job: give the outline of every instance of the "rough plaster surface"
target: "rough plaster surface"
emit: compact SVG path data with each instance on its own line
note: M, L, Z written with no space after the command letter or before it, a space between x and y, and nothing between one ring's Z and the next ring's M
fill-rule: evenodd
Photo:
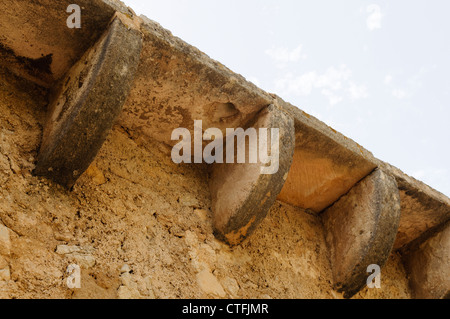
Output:
M216 240L213 234L211 204L205 167L193 165L179 166L172 163L163 145L155 143L140 145L138 139L119 126L115 127L93 164L71 192L46 180L31 175L37 155L45 119L46 92L13 77L6 70L0 70L0 298L221 298L343 298L332 290L332 275L323 227L320 220L300 209L278 202L273 205L268 215L249 240L232 249ZM354 298L410 298L405 272L397 255L392 255L383 271L382 290L363 290ZM82 268L82 290L70 290L65 286L66 270L69 263L79 263Z

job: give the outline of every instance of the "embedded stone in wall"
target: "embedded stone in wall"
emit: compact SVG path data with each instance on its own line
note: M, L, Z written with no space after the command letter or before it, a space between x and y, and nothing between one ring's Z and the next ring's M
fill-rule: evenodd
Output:
M1 224L0 225L0 255L8 256L10 254L11 248L11 244L9 230L8 228Z
M399 193L395 179L387 175L380 170L376 170L357 185L331 207L326 210L322 216L325 228L327 245L331 251L331 257L334 286L339 292L344 292L345 298L350 298L365 286L368 276L367 269L369 265L377 265L383 267L392 250L398 228L400 216L400 200Z
M96 263L95 257L93 256L94 250L89 247L72 246L62 245L58 245L56 252L58 254L63 255L67 258L71 259L77 263L81 268L88 269L94 267Z
M197 274L197 280L200 287L205 293L209 295L213 295L218 297L222 297L222 298L226 296L226 293L217 278L211 273L209 269L206 269Z
M7 261L4 257L0 256L0 282L5 281L9 281L10 279L11 274L10 273L10 269L9 265ZM1 297L1 293L0 295Z
M11 277L9 276L11 276L9 266L7 267L3 268L5 269L0 269L0 281L9 281Z

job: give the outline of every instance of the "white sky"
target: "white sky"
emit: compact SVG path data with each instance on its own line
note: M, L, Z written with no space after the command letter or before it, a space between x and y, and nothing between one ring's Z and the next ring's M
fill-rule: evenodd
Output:
M425 1L399 0L394 1L328 0L303 1L297 0L124 0L135 12L158 22L173 33L269 92L276 93L284 99L318 118L363 146L379 158L392 164L450 197L450 94L450 0Z

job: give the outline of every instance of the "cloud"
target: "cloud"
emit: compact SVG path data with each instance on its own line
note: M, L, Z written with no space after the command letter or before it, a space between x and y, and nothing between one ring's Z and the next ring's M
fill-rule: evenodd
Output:
M368 90L366 86L357 84L352 81L352 72L345 64L338 67L329 67L322 75L315 71L308 72L298 76L294 76L291 72L282 78L275 80L275 90L281 95L287 95L292 94L302 96L308 96L312 94L314 90L318 90L322 96L326 97L331 106L335 105L341 102L346 98L353 100L363 99L368 97Z
M384 84L389 87L392 96L400 100L407 98L411 95L409 91L403 88L399 88L398 86L394 85L394 78L391 74L387 74L384 79Z
M303 60L307 58L307 55L303 53L303 49L301 44L295 48L291 50L285 47L273 48L266 50L265 53L275 61L278 63L282 64L283 66L288 63L298 62L299 60L303 59Z
M400 89L395 89L393 90L392 91L392 95L396 98L402 100L400 99L404 99L408 97L409 95L407 91Z
M384 81L385 85L387 85L391 91L392 96L398 99L412 98L417 92L417 91L422 89L427 82L424 82L424 78L428 73L437 67L434 65L430 67L422 66L414 75L410 76L405 79L405 77L399 81L396 79L391 75L387 74ZM394 82L400 82L400 85L396 84L396 86Z
M321 94L328 98L329 103L332 107L333 106L343 101L343 97L339 95L335 92L331 90L327 89L323 89L321 92Z
M372 5L367 6L366 11L369 15L366 21L368 29L371 31L373 31L377 29L381 29L381 23L383 19L384 16L379 5L374 4L370 4Z
M359 85L352 82L349 85L348 91L351 99L354 100L356 100L366 98L369 96L367 87L364 85Z
M389 74L385 76L384 82L386 85L390 85L391 84L393 80L393 76Z

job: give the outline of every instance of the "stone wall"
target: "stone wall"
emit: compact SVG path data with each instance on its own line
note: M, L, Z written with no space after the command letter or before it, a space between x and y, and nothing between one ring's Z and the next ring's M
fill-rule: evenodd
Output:
M34 166L42 136L47 100L46 91L14 76L4 69L0 69L0 298L308 298L343 298L332 287L332 271L323 227L319 216L277 201L253 236L234 248L228 247L213 236L211 204L206 168L201 165L175 165L167 155L167 147L162 144L141 144L138 137L129 134L117 124L96 159L71 192L45 179L32 176ZM365 289L354 298L411 298L407 278L399 254L392 253L382 273L382 289ZM66 269L72 262L81 266L81 289L68 289Z
M80 0L84 23L82 29L70 29L66 23L68 0L56 2L49 0L0 1L0 298L72 298L93 297L116 298L344 298L444 298L450 295L448 283L450 199L437 191L373 156L369 151L325 124L275 95L264 91L146 17L140 17L117 0ZM203 137L193 149L200 152L209 139L193 123L201 123L204 129L215 128L217 143L229 138L228 128L259 128L263 130L278 130L279 138L275 151L279 155L275 174L263 174L264 159L253 163L175 164L170 155L174 141L170 136L176 128L183 128L187 135ZM381 268L381 289L366 288L367 268L375 265ZM74 289L67 286L74 264L81 272L81 289ZM246 147L246 139L238 140L236 148Z

